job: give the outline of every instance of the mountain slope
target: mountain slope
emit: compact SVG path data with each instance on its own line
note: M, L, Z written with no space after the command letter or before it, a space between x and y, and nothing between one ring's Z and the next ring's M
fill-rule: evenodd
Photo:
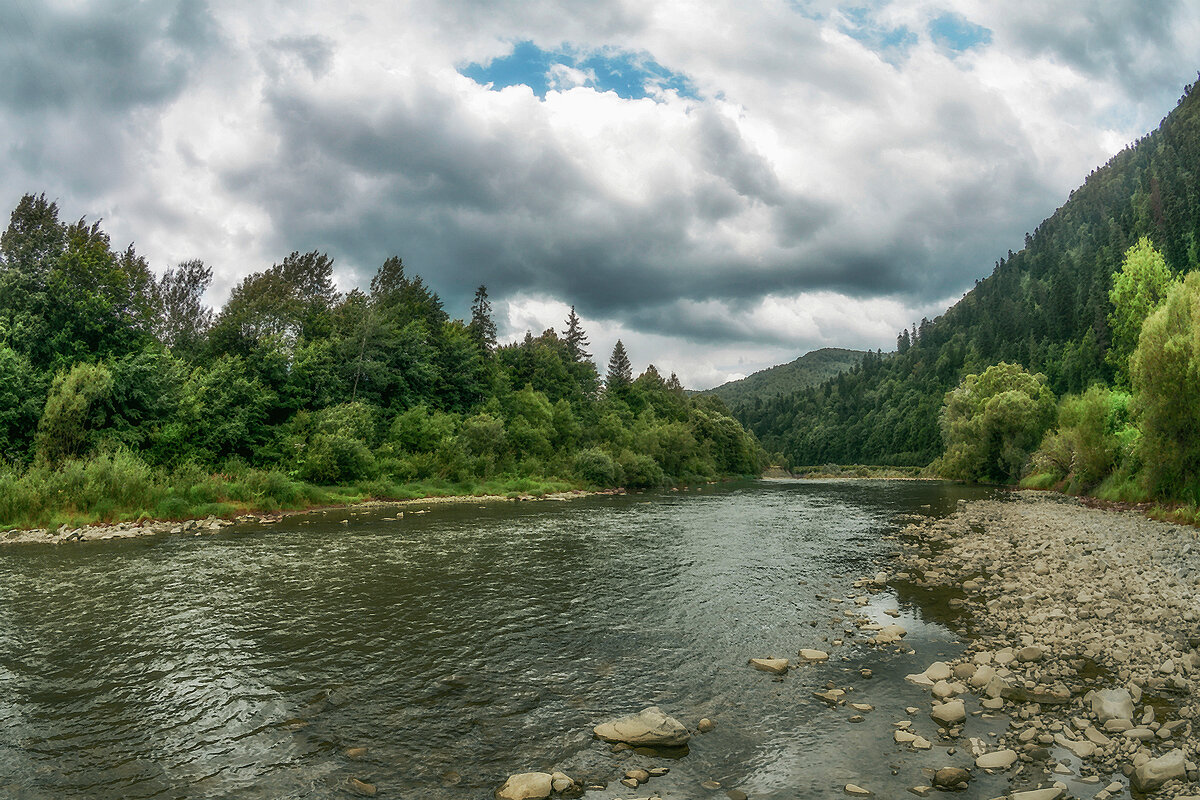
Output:
M1077 392L1096 382L1111 382L1113 374L1105 359L1109 344L1108 317L1111 275L1120 265L1124 252L1142 236L1148 236L1176 274L1200 268L1200 91L1192 85L1156 131L1133 143L1088 177L1063 206L1026 238L1024 249L998 260L993 272L939 318L919 324L917 341L906 349L880 357L868 353L860 365L820 385L756 405L741 402L732 409L770 451L779 452L794 464L851 463L918 465L930 462L942 450L937 419L945 392L968 373L976 373L999 361L1015 362L1046 374L1054 393Z
M738 405L751 404L757 399L766 400L817 385L857 364L863 358L863 352L838 348L823 348L805 354L791 362L756 372L742 379L726 383L701 393L715 395L731 407Z

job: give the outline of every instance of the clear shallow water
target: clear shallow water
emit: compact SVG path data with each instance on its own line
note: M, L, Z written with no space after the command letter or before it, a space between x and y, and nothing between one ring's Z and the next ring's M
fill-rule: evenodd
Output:
M899 606L917 654L900 656L842 647L828 665L805 667L778 681L745 665L750 656L793 655L798 647L823 647L840 633L833 597L851 597L853 579L872 573L896 547L897 513L943 514L981 490L929 483L763 481L678 494L487 506L439 506L389 522L384 512L297 517L267 528L230 528L217 535L0 549L0 797L344 798L350 776L375 783L384 798L488 798L509 772L559 768L577 777L608 779L614 788L587 797L629 796L615 780L629 766L671 766L672 773L650 784L655 793L679 797L703 794L699 782L714 779L758 798L822 797L850 781L880 787L896 769L913 786L923 765L946 765L945 751L911 755L890 744L891 723L926 696L898 678L957 648L948 630L924 619L919 597L875 596L867 613ZM612 752L590 736L593 724L655 703L690 726L705 715L718 721L717 731L694 739L689 756L675 762ZM810 694L831 680L879 709L860 724L849 724L850 709L829 709ZM349 747L369 748L362 760L346 758ZM925 717L915 727L932 739L932 723ZM858 678L863 665L876 670L872 680Z

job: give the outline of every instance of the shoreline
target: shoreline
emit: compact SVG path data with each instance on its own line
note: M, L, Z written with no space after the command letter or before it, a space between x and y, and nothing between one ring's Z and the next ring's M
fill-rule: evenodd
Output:
M286 509L273 512L246 512L227 517L213 516L180 520L147 520L96 524L72 528L65 526L54 529L41 528L0 530L0 546L7 544L59 544L127 539L163 535L202 535L216 533L226 528L241 524L264 526L275 524L285 518L334 511L345 511L352 514L360 511L424 505L455 505L473 503L530 502L537 501L560 502L598 496L618 496L628 494L624 488L602 490L571 490L540 495L437 495L399 500L383 500L373 499L343 504L316 505L297 509Z
M1200 739L1192 730L1200 710L1200 589L1200 547L1195 530L1146 518L1140 510L1106 510L1057 493L1015 491L1001 498L963 502L951 516L911 523L898 534L903 546L887 584L949 595L946 606L965 614L953 627L965 643L963 655L906 678L931 693L924 713L939 723L939 745L947 748L946 773L926 776L935 787L960 789L981 773L1007 775L1013 798L1043 800L1069 795L1105 800L1133 788L1147 796L1183 799L1200 795ZM991 741L972 731L972 717L986 715L1007 718L1007 730ZM908 739L898 726L896 743Z

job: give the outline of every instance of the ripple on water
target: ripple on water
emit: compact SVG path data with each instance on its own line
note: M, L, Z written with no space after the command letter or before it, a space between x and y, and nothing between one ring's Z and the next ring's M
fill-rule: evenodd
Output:
M837 592L891 549L879 537L895 515L929 504L948 512L964 489L926 484L769 482L656 498L595 498L571 503L433 507L430 513L391 520L363 515L346 527L336 517L291 519L265 530L231 528L216 536L122 541L75 547L28 546L0 551L0 787L15 797L343 797L346 779L357 776L405 797L484 798L512 771L559 766L599 774L616 769L608 748L591 740L590 727L601 719L657 702L692 724L703 715L722 720L718 730L696 741L688 758L669 764L680 788L710 778L754 788L754 797L824 796L836 764L855 763L852 741L828 733L842 723L837 712L813 705L804 681L844 677L831 664L777 683L744 667L750 655L789 654L827 634L831 606L811 597L828 583ZM344 756L348 747L369 748L357 761ZM814 752L830 761L814 766Z

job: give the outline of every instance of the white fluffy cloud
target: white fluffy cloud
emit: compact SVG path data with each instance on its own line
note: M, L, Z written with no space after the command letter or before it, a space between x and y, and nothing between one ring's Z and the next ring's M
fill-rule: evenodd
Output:
M185 1L132 8L109 2L7 5L0 17L10 39L0 61L0 133L8 149L0 168L0 193L12 207L24 191L46 191L70 215L102 216L116 243L133 242L160 269L187 258L203 258L217 272L216 302L243 276L295 250L319 248L338 258L343 288L363 282L386 256L398 253L462 314L476 285L487 284L511 335L558 325L572 303L587 321L599 362L620 336L640 363L652 361L694 386L710 385L827 345L889 349L899 328L944 309L1063 200L1091 169L1158 122L1195 74L1194 43L1200 36L1200 11L1193 3L1128 0L1085 11L1066 1L1017 6L973 0L883 0L863 6L829 1L742 3L432 0L368 3ZM472 81L466 67L506 58L521 41L544 53L574 54L544 65L540 90ZM655 80L642 94L605 90L623 68L652 63L679 80ZM620 57L609 75L588 58Z

